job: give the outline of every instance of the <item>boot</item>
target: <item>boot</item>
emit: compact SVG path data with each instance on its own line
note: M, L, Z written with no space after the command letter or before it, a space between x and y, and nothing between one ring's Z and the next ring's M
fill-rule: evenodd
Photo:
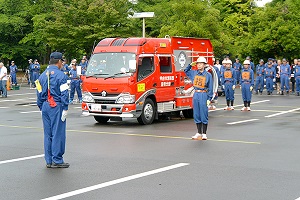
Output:
M298 97L300 95L298 91L297 94Z

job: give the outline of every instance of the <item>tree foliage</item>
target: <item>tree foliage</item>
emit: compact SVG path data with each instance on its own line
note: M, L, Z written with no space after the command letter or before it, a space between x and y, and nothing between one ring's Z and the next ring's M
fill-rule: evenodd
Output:
M184 36L189 37L202 37L211 39L215 49L216 56L221 58L226 55L243 58L249 54L257 60L261 58L274 57L283 58L281 57L293 58L298 56L300 52L298 39L300 33L298 25L300 2L296 0L274 0L263 8L256 8L251 0L189 0L185 1L175 0L139 0L137 4L133 4L126 0L0 0L0 60L19 60L26 63L27 58L38 58L46 64L50 52L56 50L64 52L68 59L79 57L85 54L90 55L94 45L104 38L109 37L142 37L142 24L141 19L134 19L127 17L134 12L155 12L155 18L146 19L146 37Z

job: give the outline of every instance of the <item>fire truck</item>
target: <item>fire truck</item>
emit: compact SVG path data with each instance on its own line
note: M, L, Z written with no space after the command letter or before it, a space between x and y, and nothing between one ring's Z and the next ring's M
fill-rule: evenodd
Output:
M196 60L199 56L203 56L207 59L209 67L207 69L213 74L213 78L216 79L216 74L212 67L214 54L212 45L209 39L178 37L167 37L165 38L106 38L100 41L95 48L89 62L86 73L82 78L83 101L82 106L82 114L85 116L93 116L96 121L100 123L105 123L109 120L128 118L136 118L139 123L143 125L150 124L161 115L171 113L181 113L187 118L193 118L192 94L184 94L184 90L190 88L192 84L183 71L188 64ZM217 87L214 83L214 95L217 91Z

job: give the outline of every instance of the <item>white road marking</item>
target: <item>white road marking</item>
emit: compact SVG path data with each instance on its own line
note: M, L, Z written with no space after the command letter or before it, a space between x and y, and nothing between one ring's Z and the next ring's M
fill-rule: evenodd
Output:
M19 112L22 114L33 113L42 112L40 111L28 111L24 112Z
M284 114L296 111L300 110L300 108L296 108L296 109L289 110L287 111L283 111L279 113L274 114L265 116L267 118L269 118Z
M9 94L9 96L19 96L24 95L37 94L35 93L22 93L20 94Z
M189 165L189 163L179 163L174 165L173 165L157 169L141 173L134 175L129 176L114 180L106 182L96 185L80 189L65 193L47 198L41 200L57 200L62 199L73 196L88 192L106 187L121 183L147 176L170 170L181 167Z
M262 103L270 101L271 100L261 100L263 101L251 102L251 105L255 104ZM209 110L209 112L217 111L220 110L224 110L224 108L218 108L215 110ZM234 105L234 107L240 107L244 106L244 104L240 104L238 105Z
M226 123L229 125L239 124L242 123L254 121L257 121L259 119L249 119L251 120L246 120L234 122Z
M0 107L0 109L5 109L10 107Z
M38 155L32 156L20 158L8 160L0 161L0 164L4 164L20 161L32 159L39 158L44 156L44 154L42 154Z
M300 200L300 196L299 198L295 199L296 200Z

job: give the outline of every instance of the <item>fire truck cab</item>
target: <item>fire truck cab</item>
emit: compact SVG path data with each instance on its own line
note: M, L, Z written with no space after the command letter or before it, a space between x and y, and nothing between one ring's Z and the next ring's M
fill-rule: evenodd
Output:
M187 89L193 85L182 70L189 64L200 56L204 56L208 60L208 64L213 64L213 48L209 39L177 37L167 38L106 38L100 41L95 48L89 62L85 76L82 77L83 82L82 87L83 93L82 114L86 116L94 116L95 120L101 123L106 123L109 119L122 118L136 118L140 124L150 124L162 114L166 113L182 111L184 116L189 118L193 117L192 106L192 95L183 94L182 91Z

